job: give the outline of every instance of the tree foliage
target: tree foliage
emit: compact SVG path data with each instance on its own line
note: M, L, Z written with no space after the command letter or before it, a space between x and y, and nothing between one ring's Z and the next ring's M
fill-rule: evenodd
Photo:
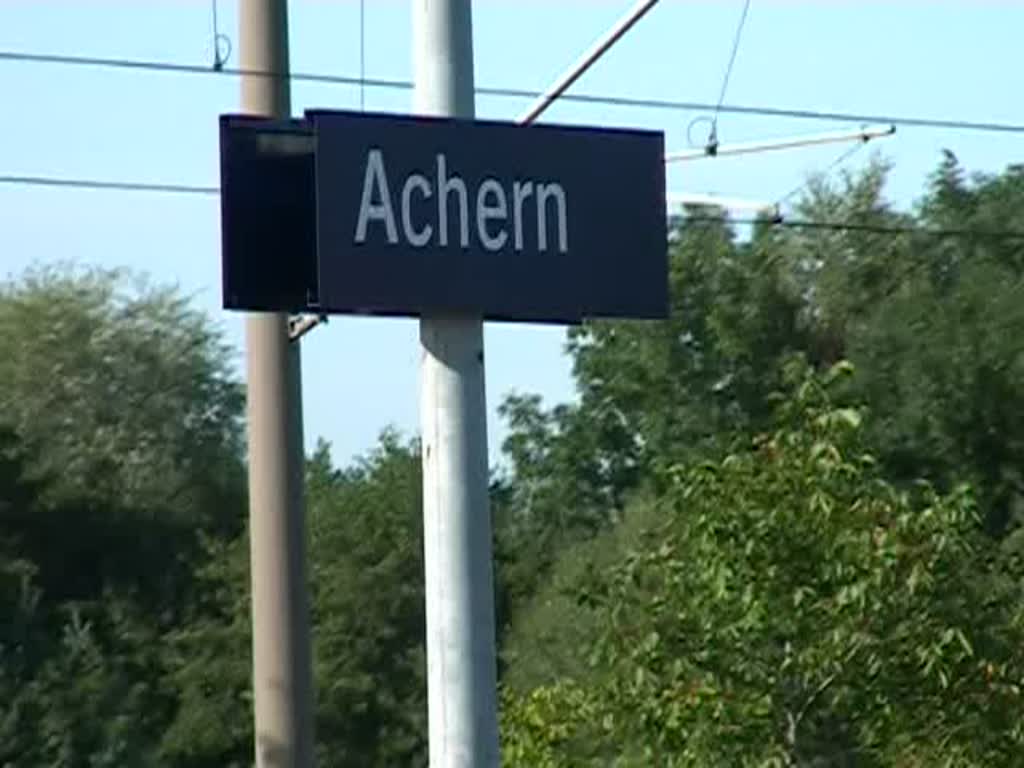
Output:
M1019 585L993 574L972 497L964 487L941 495L926 485L902 491L884 480L860 440L860 412L832 405L821 381L805 375L779 410L779 427L719 461L672 468L670 490L637 513L645 522L636 547L623 552L612 568L580 579L575 598L596 615L593 636L572 653L589 659L592 669L582 679L566 677L509 702L505 728L512 765L978 765L1009 765L1024 746L1022 687L1024 683L1024 610Z
M216 328L172 287L150 287L140 278L116 271L53 269L30 271L19 281L6 284L0 294L0 413L38 462L34 471L49 478L48 490L59 498L117 500L122 507L151 511L154 518L202 526L219 525L238 531L237 494L240 471L243 392L230 368L231 357Z
M120 273L53 269L32 272L0 289L0 510L0 595L5 623L0 638L0 764L70 766L157 766L159 737L175 707L175 694L164 686L165 635L182 620L192 599L201 532L225 536L240 529L243 493L240 442L241 388L229 373L220 336L172 290L134 286Z
M578 399L549 407L528 393L511 396L500 409L510 428L503 469L492 482L505 763L542 768L609 765L1014 766L1021 750L1022 586L1024 575L1023 281L1024 167L971 176L946 152L913 210L897 212L883 196L888 166L875 160L862 173L812 179L798 208L801 219L856 223L856 228L780 228L763 221L746 233L715 210L688 211L670 235L671 316L663 322L587 322L567 334ZM243 767L252 763L251 647L242 387L219 329L176 290L118 271L53 267L0 283L0 695L0 765ZM426 731L421 487L418 446L388 431L364 458L339 469L323 442L308 459L306 477L319 765L426 765Z
M343 471L333 467L327 445L321 443L306 466L312 622L314 626L315 685L318 714L316 726L318 764L345 766L425 765L426 714L420 482L418 447L386 431L377 447L356 465ZM247 766L252 746L249 652L248 545L244 538L210 551L209 564L203 575L206 603L195 618L176 635L174 681L181 695L179 711L164 741L165 756L176 766Z

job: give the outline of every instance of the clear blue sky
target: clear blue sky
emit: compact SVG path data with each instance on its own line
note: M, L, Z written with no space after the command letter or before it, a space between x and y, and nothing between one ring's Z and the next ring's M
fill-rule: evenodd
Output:
M919 1L753 2L726 102L738 104L1024 122L1023 68L1024 3ZM234 77L148 73L0 61L4 117L0 130L0 174L33 174L216 185L218 180L217 114L238 110L238 81ZM175 281L223 327L242 355L242 317L219 310L219 210L216 198L43 189L0 185L0 272L16 275L32 263L66 260L144 270L160 281ZM337 318L304 341L306 442L327 438L339 463L367 450L387 424L413 434L418 428L418 341L415 321ZM210 60L210 3L197 0L130 2L1 0L0 49L200 63ZM575 87L580 91L713 102L717 96L742 0L665 0ZM628 7L633 0L480 0L474 3L476 75L480 85L542 89ZM494 410L511 390L539 392L550 405L574 396L562 329L491 324L487 329L491 456L496 459L504 431ZM875 146L895 163L888 193L899 206L911 205L944 146L954 150L970 170L995 171L1024 158L1024 136L906 128ZM842 146L685 164L670 174L669 189L774 200L835 159ZM290 5L293 71L358 74L358 2L294 0ZM367 75L411 79L409 1L367 0ZM548 112L549 121L662 129L670 148L686 146L686 127L695 114L565 103ZM722 143L836 129L842 124L725 115L719 129ZM293 109L358 107L357 88L297 83L293 89ZM367 90L368 109L404 112L411 106L409 92ZM481 117L514 118L524 101L481 97L477 109ZM221 25L236 38L237 4L220 2ZM851 161L854 168L869 156L862 151Z

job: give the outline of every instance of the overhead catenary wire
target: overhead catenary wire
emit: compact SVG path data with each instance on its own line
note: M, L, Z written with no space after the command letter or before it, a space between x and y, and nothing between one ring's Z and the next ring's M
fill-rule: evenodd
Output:
M170 74L282 77L297 81L356 87L403 90L412 90L413 84L407 80L299 72L285 73L229 67L214 71L209 65L189 64L146 60L35 53L4 50L0 52L0 61L162 72ZM889 123L901 126L945 130L972 131L1024 134L1024 124L994 121L893 115L761 106L722 104L718 109L722 113L765 117L855 123ZM637 109L696 112L713 112L717 105L711 103L669 99L580 93L562 93L558 99L568 102ZM543 95L540 91L503 87L482 86L475 89L478 95L506 98L533 99Z
M736 217L697 215L682 216L683 223L695 222L700 223L722 223L744 225L761 225L787 229L861 232L885 235L914 235L926 237L953 238L957 237L987 239L1024 241L1024 231L1010 230L997 230L966 228L936 228L908 225L891 225L836 221L826 221L799 219L771 219L752 217Z
M151 60L57 54L47 54L0 50L0 61L145 71L171 74L212 75L278 78L294 81L349 86L364 86L372 88L412 90L412 83L404 80L381 78L368 78L320 73L286 72L237 67L225 67L214 69L207 65Z
M718 121L720 112L725 99L729 83L739 49L742 35L752 0L745 0L743 8L734 36L730 55L713 115L711 119L711 129L707 144L707 150L710 154L714 154L718 145Z
M2 174L0 178L0 184L7 185L33 186L67 188L95 191L107 191L178 194L185 195L220 195L220 187L171 183L158 183L131 181L126 181L32 175Z
M853 222L825 221L786 219L743 218L699 215L685 215L683 222L722 222L751 225L760 224L787 228L869 232L895 235L912 234L947 237L970 237L1024 240L1024 231L1008 230L994 230L963 228L933 229L908 225L881 225ZM0 174L0 185L36 186L56 188L66 188L99 192L108 191L139 193L160 193L205 196L218 196L221 190L216 186L146 182L32 175Z

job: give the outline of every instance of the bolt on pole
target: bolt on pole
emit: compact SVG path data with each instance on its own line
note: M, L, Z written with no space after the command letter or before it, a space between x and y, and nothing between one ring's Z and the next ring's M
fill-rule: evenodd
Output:
M252 313L246 317L248 440L252 611L255 756L257 768L311 768L313 755L312 682L303 497L303 451L299 344L289 344L288 316L283 313ZM290 117L287 0L248 0L240 5L240 53L242 69L248 72L271 72L275 75L243 75L241 82L242 108L249 114L278 118Z

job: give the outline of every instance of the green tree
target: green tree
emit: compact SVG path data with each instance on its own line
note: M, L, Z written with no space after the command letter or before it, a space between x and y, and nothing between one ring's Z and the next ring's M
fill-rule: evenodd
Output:
M670 318L663 322L592 322L570 331L568 348L574 359L574 373L586 419L605 435L615 435L614 441L602 440L602 447L622 462L621 454L646 467L663 456L698 455L715 447L721 435L762 424L771 414L765 397L778 385L781 359L790 351L802 348L802 336L798 324L799 302L780 267L771 232L760 232L752 242L739 243L729 223L704 214L695 220L683 220L670 253ZM635 485L636 475L626 476L619 485Z
M850 357L858 365L857 396L869 403L873 413L872 441L893 477L904 480L923 475L947 489L960 480L970 480L977 488L989 530L1000 535L1018 523L1024 507L1024 480L1020 468L1024 459L1024 352L1017 339L1024 330L1020 238L922 235L913 239L913 256L889 283L885 296L874 302L849 344ZM934 175L927 195L919 205L921 222L931 229L995 231L1012 230L1023 217L1007 207L1007 201L1024 200L1024 173L1019 167L994 178L979 177L969 183L952 155L947 155Z
M504 568L517 596L532 595L564 543L588 537L619 518L630 493L661 478L657 465L681 459L718 456L737 432L753 433L769 424L773 410L769 398L781 381L782 361L793 352L802 353L820 371L842 358L852 359L858 372L848 394L872 409L868 439L889 477L902 485L923 476L944 491L965 480L973 483L990 533L1004 534L1024 516L1024 480L1022 476L1022 351L1015 341L1022 331L1019 237L968 237L960 230L1009 230L1022 218L1012 202L1024 199L1024 169L1014 166L998 176L967 178L951 155L946 155L913 213L896 213L883 197L888 165L875 159L862 173L812 179L798 209L801 219L855 224L853 229L755 227L750 241L738 241L726 220L707 215L683 217L674 233L670 257L671 316L665 322L591 322L568 332L579 395L578 404L543 410L537 400L521 394L503 404L512 433L504 446L511 473L504 479L503 520L526 541L538 542L530 561Z
M311 516L311 560L313 572L318 702L321 714L318 724L323 766L426 766L426 719L425 616L423 583L422 490L418 444L401 442L395 433L385 432L376 448L353 467L340 471L330 469L329 453L322 444L312 459L308 473Z
M39 542L31 535L38 530L37 520L56 520L77 515L93 518L83 506L55 509L44 501L45 483L29 477L30 460L20 451L17 439L8 433L0 441L0 556L0 664L0 765L102 766L157 766L153 747L172 704L160 688L160 622L137 604L136 595L113 579L84 585L62 584L60 564L47 557L36 563Z
M780 380L782 360L787 352L804 347L800 321L801 304L782 270L774 236L765 229L752 243L739 243L728 221L701 214L698 220L684 220L674 234L670 255L671 315L665 322L591 321L569 331L567 345L579 394L578 404L543 410L539 398L521 395L508 398L500 409L511 431L503 447L509 466L499 506L501 577L510 620L542 585L550 566L566 548L617 523L631 495L660 478L655 468L682 455L693 457L721 451L735 430L754 429L770 418L769 394Z
M505 714L505 738L516 765L977 765L1010 765L1024 746L1021 691L1024 677L1021 588L994 573L969 491L959 488L944 496L924 485L904 491L887 484L862 446L859 411L834 406L826 383L796 367L795 394L780 405L778 426L753 444L720 460L675 468L666 494L634 512L643 517L640 545L623 553L613 568L581 580L575 596L598 616L592 640L575 651L594 665L583 679L562 678L525 696L513 696Z
M250 617L249 556L248 538L243 535L231 541L207 539L204 544L204 558L196 567L196 594L183 621L167 635L163 650L165 687L174 693L175 708L157 742L162 763L187 768L250 768L254 749L252 683L252 641Z
M498 410L508 422L511 431L502 448L510 466L492 487L492 505L495 531L497 571L497 608L499 627L507 628L521 605L528 601L547 578L547 571L560 552L576 540L590 538L613 521L622 502L619 498L635 481L629 477L636 469L634 461L624 459L615 466L601 460L617 446L620 457L627 453L622 445L590 428L587 411L574 406L559 406L546 412L537 396L509 396Z
M306 477L317 712L317 764L325 766L426 766L425 629L423 581L421 484L418 446L386 431L376 448L352 467L340 470L333 467L327 445L321 442L307 464ZM199 767L245 765L252 748L249 652L248 545L244 538L212 553L203 580L207 603L174 638L176 664L172 676L181 704L164 741L163 755L170 764Z
M117 271L51 268L32 271L0 287L0 413L35 460L34 473L50 478L48 493L56 499L91 500L151 512L154 518L231 532L239 530L239 510L243 485L242 444L243 391L231 368L232 357L218 328L173 287L151 287L140 277Z
M119 273L55 268L33 272L0 286L0 508L0 597L5 623L0 635L0 764L102 767L162 765L156 748L176 706L175 693L165 685L168 634L182 622L195 597L195 571L202 559L200 536L229 537L241 528L244 493L240 434L243 391L231 373L220 334L172 288L149 288Z

